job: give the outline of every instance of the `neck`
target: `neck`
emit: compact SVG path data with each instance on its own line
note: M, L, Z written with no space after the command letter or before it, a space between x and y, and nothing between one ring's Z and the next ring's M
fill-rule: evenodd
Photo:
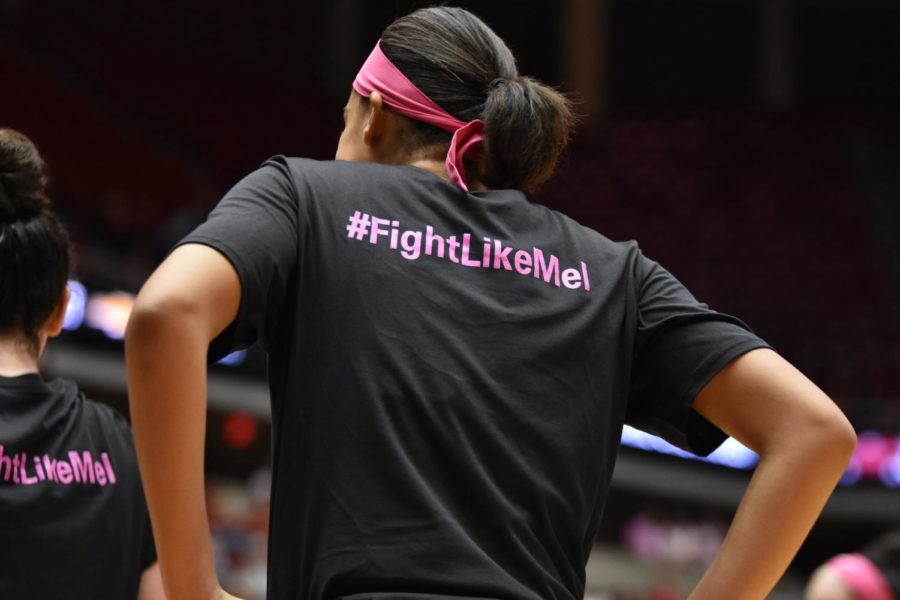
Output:
M38 372L38 356L34 354L32 345L20 336L0 336L0 376L11 377Z
M450 180L443 159L422 158L406 163L414 166L423 169L436 175L449 182ZM470 191L481 191L490 189L483 185L477 177L468 176L468 187Z
M442 178L449 181L449 177L446 171L446 169L442 161L436 159L426 158L418 158L407 163L413 166L425 170Z

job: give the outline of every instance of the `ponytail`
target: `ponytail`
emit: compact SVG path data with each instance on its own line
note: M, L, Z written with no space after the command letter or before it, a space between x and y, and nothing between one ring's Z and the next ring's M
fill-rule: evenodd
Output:
M483 116L485 123L485 161L484 178L486 183L492 187L514 188L528 190L535 188L550 177L560 156L567 144L574 119L569 102L562 94L529 77L516 77L511 80L499 83L491 89L485 102Z
M562 94L531 78L519 76L513 55L504 42L483 21L464 9L448 7L434 7L418 10L395 21L382 34L380 45L385 55L414 85L449 114L464 122L480 119L485 122L484 152L479 164L469 164L484 184L493 188L533 189L550 177L569 139L574 117L570 103ZM423 122L410 121L418 145L449 143L450 134Z

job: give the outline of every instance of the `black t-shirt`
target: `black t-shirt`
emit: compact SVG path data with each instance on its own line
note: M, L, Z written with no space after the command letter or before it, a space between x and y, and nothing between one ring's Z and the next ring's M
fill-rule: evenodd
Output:
M58 379L47 382L35 374L9 378L0 377L0 598L22 600L135 600L143 570L157 561L151 530L130 430L123 417L107 406L85 399L73 382Z
M269 580L270 599L454 598L581 599L586 561L604 504L624 421L657 434L701 455L712 451L725 436L690 408L695 395L718 370L741 353L766 345L737 321L700 305L664 268L642 256L635 242L615 243L559 213L529 202L521 192L505 190L468 193L416 167L274 158L227 193L208 221L182 242L211 245L229 259L241 277L242 297L238 318L212 346L211 357L258 340L269 353L274 445Z

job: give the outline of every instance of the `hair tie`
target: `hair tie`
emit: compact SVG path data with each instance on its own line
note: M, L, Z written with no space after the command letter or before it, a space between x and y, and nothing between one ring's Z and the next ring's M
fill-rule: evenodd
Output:
M507 83L506 79L502 77L497 77L490 81L487 87L488 94L498 87Z

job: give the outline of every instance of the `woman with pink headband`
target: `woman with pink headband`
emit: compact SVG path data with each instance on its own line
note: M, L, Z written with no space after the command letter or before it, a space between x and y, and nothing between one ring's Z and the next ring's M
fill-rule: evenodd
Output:
M811 577L805 593L805 600L898 600L900 592L900 532L895 531L881 537L860 552L837 555L827 561L816 570Z
M738 320L707 308L633 242L617 243L527 199L526 192L549 178L569 136L573 116L564 96L518 73L512 53L490 28L466 10L443 7L415 11L388 26L353 82L335 162L274 157L231 189L205 223L181 242L145 285L136 302L126 337L129 389L135 433L167 594L177 600L229 598L216 580L203 498L203 450L207 360L258 341L269 354L273 449L268 595L270 599L388 600L580 599L585 591L585 566L605 503L623 424L627 422L698 454L708 454L730 434L761 454L761 461L717 559L692 595L692 599L762 599L781 576L839 478L855 445L854 431L831 400Z

